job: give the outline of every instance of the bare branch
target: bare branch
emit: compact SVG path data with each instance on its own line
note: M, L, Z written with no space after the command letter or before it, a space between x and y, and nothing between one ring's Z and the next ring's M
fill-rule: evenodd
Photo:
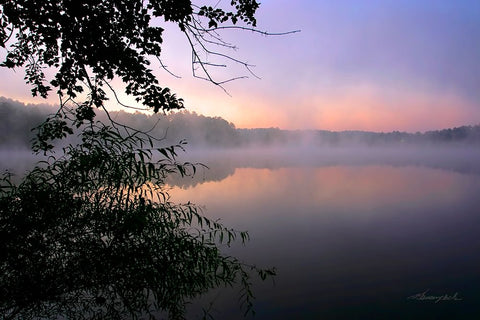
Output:
M157 122L154 126L154 127L147 131L140 130L116 121L111 117L110 113L103 104L102 108L106 115L112 126L118 130L118 127L120 127L124 130L127 135L127 138L132 137L139 135L139 134L158 142L163 140L166 138L167 130L166 131L164 136L160 138L158 138L150 134L150 133L156 126L159 120Z
M281 36L293 34L301 32L299 29L285 32L280 32L274 33L253 28L249 27L239 26L235 26L231 25L233 26L220 26L213 28L205 29L201 31L207 32L211 32L220 30L231 29L235 29L240 30L249 31L267 36Z
M280 36L292 34L300 32L300 30L296 30L285 32L280 32L274 33L260 30L253 27L238 26L234 25L224 26L218 26L211 28L207 28L203 25L199 15L195 13L191 16L190 23L186 24L184 32L190 45L192 52L192 73L194 77L208 81L222 88L224 92L228 93L222 85L233 80L248 78L248 76L243 76L235 77L222 81L218 81L212 76L208 67L217 67L226 68L227 64L209 61L208 56L216 57L230 61L243 66L249 74L258 79L262 79L251 70L254 65L236 58L226 53L210 49L211 46L217 46L232 50L237 50L237 47L223 40L218 31L230 29L238 30L249 31L266 36ZM198 69L202 70L203 76L198 74ZM200 56L205 54L205 59Z
M200 20L195 18L196 17L192 17L192 20L193 24L187 24L188 26L197 31L199 36L206 42L216 45L228 48L233 50L237 50L237 47L223 40L218 32L214 31L210 32L205 32L206 28L204 27L203 26ZM207 35L213 39L215 40L213 41L208 39L203 35L205 34L209 34Z
M165 66L159 56L156 56L156 58L160 64L163 69L171 75L176 78L180 79L181 77L171 72L167 67L168 66Z
M190 45L192 49L192 72L194 76L194 77L206 80L221 88L226 94L230 96L230 95L226 89L220 84L222 83L217 82L213 79L200 58L190 37L187 32L184 32ZM196 75L194 66L196 62L199 62L199 65L206 75L206 78L202 77Z
M113 94L118 104L125 108L137 110L142 111L146 111L151 110L148 108L143 108L135 107L127 105L126 105L120 101L115 90L113 88L109 83L105 81L104 83L107 85Z

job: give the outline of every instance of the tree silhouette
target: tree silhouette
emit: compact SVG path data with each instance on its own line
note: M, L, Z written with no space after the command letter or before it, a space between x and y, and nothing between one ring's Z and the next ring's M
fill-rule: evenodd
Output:
M32 86L32 96L47 97L53 86L59 96L61 106L68 104L76 109L76 118L80 122L91 120L95 117L94 107L105 109L109 90L119 104L125 107L136 108L122 103L110 83L114 78L122 79L125 89L125 93L134 97L146 110L165 111L184 109L183 100L179 98L167 87L162 87L150 68L153 58L167 71L161 59L164 28L159 25L174 24L184 34L192 52L192 70L195 77L205 79L218 86L244 76L220 80L211 77L211 68L226 67L225 60L242 65L252 74L249 64L221 51L221 49L232 50L236 47L222 39L219 32L224 29L248 30L267 35L280 35L295 32L270 33L256 29L255 13L259 6L257 0L231 0L223 9L216 6L197 5L188 0L85 0L81 1L65 0L58 1L44 0L0 0L0 46L6 50L6 58L0 65L9 68L25 68L25 81ZM71 132L61 121L50 121L51 138L60 138ZM44 71L47 67L56 71L52 78L47 79Z
M162 141L146 131L139 131L110 119L109 126L95 121L95 107L105 110L109 88L117 96L109 82L116 77L123 81L126 93L154 112L183 109L183 101L166 87L161 87L149 66L151 57L160 60L164 30L159 23L174 23L185 35L192 49L194 75L220 86L226 81L215 81L210 75L209 69L220 65L202 58L205 54L242 63L249 71L249 65L227 55L210 50L210 46L233 48L219 37L218 31L224 28L234 28L256 30L255 12L259 5L255 0L233 0L223 9L204 5L199 7L187 0L66 0L60 1L0 0L0 44L7 52L3 67L25 69L25 81L32 85L32 94L44 97L54 88L60 99L59 110L36 129L37 134L32 150L51 155L26 174L19 184L14 184L9 173L5 174L0 185L0 309L5 319L53 318L62 317L70 319L119 319L145 317L156 318L159 312L166 312L171 319L183 318L187 301L214 287L239 283L242 301L247 311L252 311L252 293L250 287L250 272L256 273L263 279L276 272L272 269L257 269L219 251L219 246L240 238L243 243L248 239L248 233L236 231L204 217L193 204L177 205L172 203L164 187L166 177L171 174L191 175L196 171L195 164L177 162L177 152L183 145L162 146ZM81 143L77 145L67 145L58 153L47 153L54 148L52 140L77 133ZM44 68L54 69L56 73L51 79L47 79Z
M192 63L201 70L195 74L219 85L225 81L217 82L211 77L208 69L219 64L211 63L202 57L206 54L228 59L242 64L248 69L248 64L224 54L210 49L211 45L234 48L219 37L218 30L225 28L254 28L256 24L255 13L259 5L255 0L232 0L229 5L231 11L204 5L199 7L188 0L114 0L64 1L1 0L0 5L0 45L8 51L2 66L10 68L25 67L26 81L32 85L32 95L46 97L52 86L56 88L58 93L74 98L88 88L90 97L87 103L80 105L79 117L91 118L92 112L87 110L93 106L102 107L107 98L104 89L115 76L120 78L126 84L126 93L135 96L138 101L155 112L161 110L165 111L183 108L183 101L175 96L168 88L159 86L158 81L149 67L151 58L160 60L164 29L157 24L170 22L177 25L184 34L192 49ZM57 68L57 72L52 79L46 79L43 71L45 67ZM237 26L240 21L244 26Z

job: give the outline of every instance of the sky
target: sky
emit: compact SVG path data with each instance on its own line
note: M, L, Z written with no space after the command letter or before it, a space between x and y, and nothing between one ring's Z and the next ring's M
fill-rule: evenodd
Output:
M311 1L263 0L257 15L258 30L272 32L281 32L298 30L302 32L281 36L266 36L246 31L227 31L221 34L224 40L236 45L239 49L225 53L254 65L253 71L260 79L253 76L224 84L228 94L212 83L194 78L191 71L191 52L185 37L173 28L166 28L162 61L180 80L156 66L160 84L169 87L184 99L187 110L211 116L219 116L235 124L237 128L276 127L284 129L362 130L375 131L424 131L466 125L480 124L480 0L454 0L362 0ZM0 95L27 102L43 102L31 97L29 88L23 84L23 71L14 72L0 68ZM246 69L224 60L228 68L211 72L218 81L249 74ZM129 102L129 97L121 96L124 101ZM54 95L49 101L56 102Z

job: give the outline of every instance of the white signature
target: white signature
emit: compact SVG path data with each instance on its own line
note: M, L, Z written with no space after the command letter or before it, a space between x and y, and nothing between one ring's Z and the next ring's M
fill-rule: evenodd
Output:
M433 301L437 303L441 301L460 301L464 299L460 298L458 292L456 292L452 295L445 294L441 295L428 295L428 292L431 290L429 289L425 291L408 297L407 299L411 300L428 301Z

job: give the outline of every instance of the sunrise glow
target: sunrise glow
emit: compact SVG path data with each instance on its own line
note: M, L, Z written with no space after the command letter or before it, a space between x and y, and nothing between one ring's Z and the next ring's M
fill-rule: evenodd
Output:
M179 96L184 98L187 109L205 115L224 118L238 128L277 127L284 129L364 130L373 131L424 131L480 123L480 95L477 87L480 82L480 67L477 60L480 55L480 3L475 1L454 2L450 1L365 1L360 5L355 1L327 2L283 1L264 1L258 13L259 29L272 32L298 30L302 32L283 36L263 36L249 32L226 32L222 35L228 42L237 44L238 50L230 52L234 57L254 65L252 69L260 80L232 61L227 61L227 67L213 72L217 80L224 80L233 77L247 75L249 79L241 79L225 84L223 89L206 81L192 77L191 55L184 36L173 29L166 33L162 59L169 69L182 78L172 76L154 64L161 84L169 87ZM23 70L9 70L2 68L0 74L3 80L0 95L30 103L42 103L44 99L31 97L29 87L24 84ZM120 81L115 80L123 102L133 103L133 99L121 94ZM55 104L58 100L53 93L47 102ZM111 99L110 108L119 109L118 105Z

